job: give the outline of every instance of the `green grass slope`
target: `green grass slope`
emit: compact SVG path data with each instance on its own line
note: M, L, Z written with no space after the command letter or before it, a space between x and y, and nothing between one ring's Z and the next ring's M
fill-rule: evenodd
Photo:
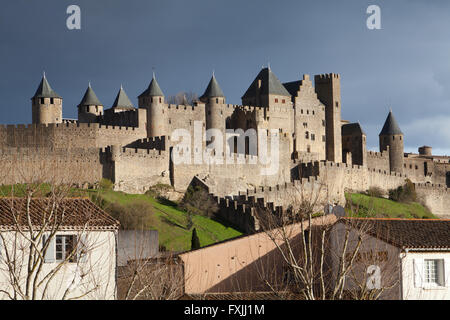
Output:
M409 203L402 203L383 198L373 197L363 194L346 194L347 204L346 211L349 216L362 217L375 217L398 218L413 218L426 219L437 218L426 208L420 204L415 202Z
M155 222L151 229L158 230L159 236L159 244L172 251L182 251L190 249L191 243L192 230L195 226L202 247L208 245L221 241L240 236L241 232L233 228L213 219L199 215L194 215L192 219L193 225L191 229L187 229L187 213L179 208L176 203L166 200L164 201L158 200L148 195L129 194L107 190L108 191L89 191L91 198L95 201L96 196L100 196L104 201L102 206L107 209L108 204L117 203L124 205L131 203L136 200L149 202L154 207Z

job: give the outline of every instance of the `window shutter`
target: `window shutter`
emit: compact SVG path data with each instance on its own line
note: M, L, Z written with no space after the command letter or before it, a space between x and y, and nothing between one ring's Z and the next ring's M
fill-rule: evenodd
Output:
M424 274L424 259L416 258L417 259L413 259L414 269L414 284L416 288L422 288L423 278Z
M45 263L51 263L55 262L55 235L50 241L50 242L45 253L44 260ZM43 235L43 248L49 236L47 235Z
M450 258L446 258L445 260L444 258L444 269L445 281L445 285L446 287L450 287Z

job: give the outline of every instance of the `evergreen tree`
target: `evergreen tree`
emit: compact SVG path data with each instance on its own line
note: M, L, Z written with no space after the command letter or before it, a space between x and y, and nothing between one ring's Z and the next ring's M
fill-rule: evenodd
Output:
M197 235L196 228L194 228L192 233L191 246L191 250L199 249L200 247L200 241Z

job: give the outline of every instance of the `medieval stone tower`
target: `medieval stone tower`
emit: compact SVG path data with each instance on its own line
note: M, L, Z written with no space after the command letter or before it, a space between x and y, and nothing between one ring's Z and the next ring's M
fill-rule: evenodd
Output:
M158 83L154 74L153 75L152 79L147 89L138 97L139 103L139 107L147 109L147 133L148 137L162 136L166 134L166 115L164 114L165 104L165 100L164 95Z
M389 159L390 171L398 172L399 173L403 173L404 163L404 135L400 129L398 124L393 115L392 111L390 111L383 127L379 135L380 147L380 151L385 151L389 149Z
M82 100L78 106L78 121L81 123L90 123L97 122L97 117L103 115L103 109L104 107L102 103L100 102L92 88L90 82L89 85L82 99Z
M216 79L214 73L203 95L198 99L205 103L206 123L206 129L218 129L224 131L225 127L225 122L224 117L222 113L222 108L225 103L225 97L222 90L219 85Z
M342 152L341 129L341 107L340 84L340 75L331 73L330 74L318 75L315 76L315 88L318 98L325 106L326 137L326 160L339 163L342 162Z
M31 98L32 102L32 124L38 124L62 123L62 98L52 89L47 80L45 74L44 75L40 84L34 96Z

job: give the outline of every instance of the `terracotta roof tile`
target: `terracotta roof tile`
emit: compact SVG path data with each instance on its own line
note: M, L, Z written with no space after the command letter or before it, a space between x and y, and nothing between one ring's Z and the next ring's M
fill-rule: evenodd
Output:
M85 227L91 229L118 229L120 223L97 206L90 200L86 198L67 198L60 201L53 201L49 198L31 198L29 205L29 215L34 226L42 225L44 220L53 212L57 212L52 218L52 225L59 224L61 229L71 229ZM16 216L19 222L26 227L27 223L27 198L0 198L0 227L9 229L15 227L14 216Z
M409 248L450 248L450 220L446 219L406 219L384 218L342 218L337 222L343 222L351 225L357 228L363 228L369 234L395 246Z

